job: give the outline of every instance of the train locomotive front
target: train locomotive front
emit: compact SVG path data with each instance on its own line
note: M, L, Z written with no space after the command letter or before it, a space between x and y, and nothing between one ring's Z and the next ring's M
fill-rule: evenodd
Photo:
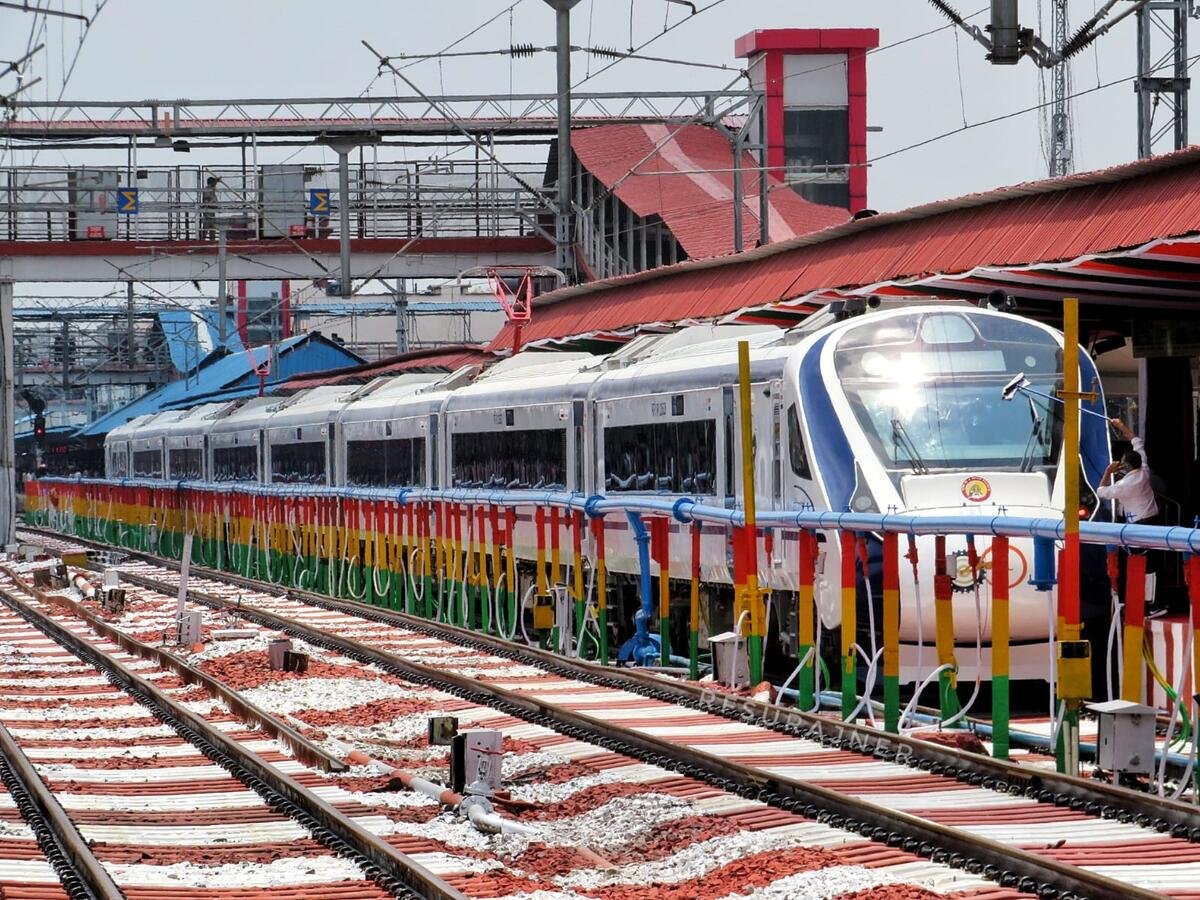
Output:
M851 512L978 517L978 536L915 537L916 560L901 563L901 681L920 679L936 666L934 577L940 557L951 580L955 643L961 677L990 677L991 597L994 580L1006 576L1010 591L1012 678L1048 678L1053 595L1030 584L1032 541L1012 540L1008 573L991 569L989 519L1001 515L1061 518L1066 465L1081 465L1085 515L1096 514L1095 490L1109 457L1107 428L1099 416L1082 415L1080 459L1066 460L1062 453L1062 406L1055 394L1062 382L1062 334L1033 321L990 310L943 306L920 306L863 315L811 336L789 362L783 382L796 393L808 470L790 469L789 493L793 506ZM840 543L825 540L816 593L820 615L827 628L839 625ZM868 535L867 578L859 587L860 641L867 657L878 652L879 630L871 635L869 601L879 596L879 540ZM1095 367L1081 352L1081 385L1099 388ZM1019 394L1003 389L1023 372L1025 384ZM1103 400L1099 393L1087 406L1103 414Z

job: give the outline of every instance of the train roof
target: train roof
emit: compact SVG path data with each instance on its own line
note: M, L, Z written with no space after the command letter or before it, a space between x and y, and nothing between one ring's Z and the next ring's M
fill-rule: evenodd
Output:
M445 380L442 376L426 374L404 374L385 379L384 383L361 396L353 398L341 410L338 421L366 421L394 417L399 412L411 413L411 401L418 392L434 389L437 385ZM444 395L443 391L437 391L437 395Z
M208 429L212 434L229 433L247 430L259 427L256 423L261 415L263 408L279 404L279 397L252 397L247 400L238 408L227 415L212 422Z
M305 424L321 424L334 421L344 406L361 386L355 385L328 385L315 387L294 395L281 404L261 409L258 414L256 427L274 428Z
M106 443L127 441L142 426L154 418L158 413L150 413L137 416L108 432L105 439Z

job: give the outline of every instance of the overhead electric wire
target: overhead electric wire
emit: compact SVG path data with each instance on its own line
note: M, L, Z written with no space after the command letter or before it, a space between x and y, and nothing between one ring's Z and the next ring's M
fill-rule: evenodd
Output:
M703 117L703 113L698 113L677 127L664 138L658 142L648 154L633 165L608 188L598 193L584 209L584 213L589 211L612 195L626 181L637 174L637 170L650 159L659 154L661 148L672 141L677 134L689 125L697 122ZM885 51L940 32L956 26L951 24L928 30L866 51L864 56ZM844 60L785 76L785 78L811 74L829 68L845 66ZM753 171L778 167L760 166L758 167L745 167L742 171ZM971 14L968 18L973 18L988 10L986 6ZM741 75L722 90L728 90L745 74L744 70ZM702 170L695 170L695 174L700 174Z
M696 17L726 2L726 0L713 0L709 4L698 9L694 9L693 13L664 29L638 45L630 47L630 53L636 53L658 40L681 25L690 22ZM611 63L588 74L582 79L571 85L572 91L590 80L599 76L621 62L621 59L615 59Z

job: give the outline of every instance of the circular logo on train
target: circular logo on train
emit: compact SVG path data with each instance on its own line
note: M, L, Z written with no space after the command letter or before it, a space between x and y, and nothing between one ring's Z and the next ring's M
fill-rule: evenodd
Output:
M990 483L983 476L972 476L965 478L961 485L961 492L964 498L972 502L980 503L990 498L992 491Z

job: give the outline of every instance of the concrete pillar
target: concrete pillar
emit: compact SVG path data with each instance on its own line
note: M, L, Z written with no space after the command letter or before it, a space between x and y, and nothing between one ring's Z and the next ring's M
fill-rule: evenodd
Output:
M15 420L15 405L13 385L14 351L12 324L13 283L9 281L0 281L0 363L0 543L11 543L15 542L16 506L15 446L14 442Z

